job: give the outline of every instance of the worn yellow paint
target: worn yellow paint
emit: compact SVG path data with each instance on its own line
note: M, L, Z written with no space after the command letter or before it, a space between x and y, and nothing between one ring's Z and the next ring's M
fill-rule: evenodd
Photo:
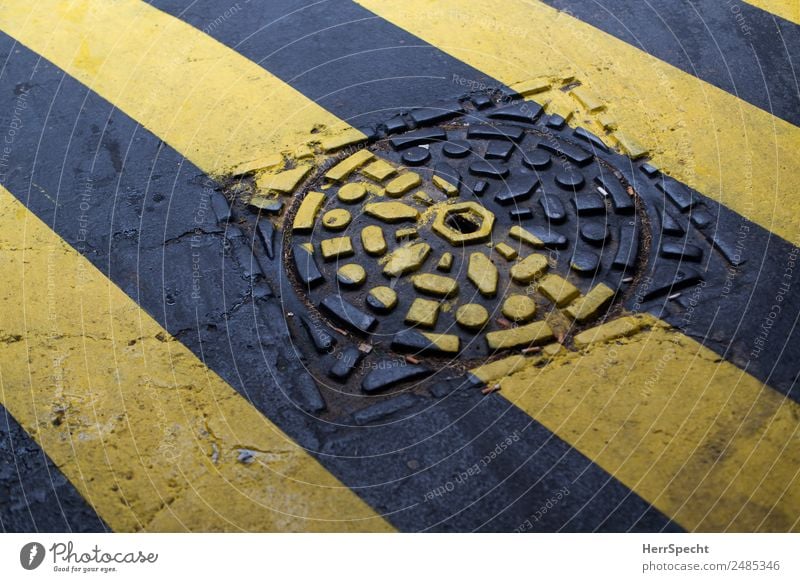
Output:
M412 207L401 202L378 202L366 204L363 208L365 214L371 216L388 223L395 223L405 221L416 221L419 217L419 212Z
M389 311L393 309L397 304L397 293L392 288L385 286L380 286L374 288L369 291L369 295L380 306L382 310Z
M215 175L224 174L245 162L294 148L310 137L313 129L319 139L329 133L353 133L353 129L256 64L214 40L197 29L138 0L76 0L68 2L57 0L26 1L4 0L0 16L0 29L52 62L124 111L208 173Z
M511 278L518 283L528 283L540 277L549 267L547 256L542 254L531 254L512 266L510 273Z
M439 297L451 297L457 295L459 290L458 282L452 278L440 275L429 273L423 273L412 277L412 282L415 289L421 293L425 293Z
M390 277L399 277L408 273L418 270L425 261L430 253L431 247L427 243L421 242L397 248L389 255L383 269L383 273Z
M307 193L300 205L294 219L292 228L294 232L306 232L313 229L317 216L325 200L325 193L312 191Z
M650 319L634 315L620 317L580 333L574 339L574 343L577 348L584 348L592 344L602 343L633 335L641 329Z
M600 309L604 307L615 295L615 291L603 283L598 283L584 296L574 301L564 310L567 315L578 322L582 322L587 321L599 315Z
M418 332L424 337L440 352L454 354L458 353L460 349L460 338L458 335L434 333Z
M352 256L354 252L351 239L349 236L344 236L321 240L320 248L323 258L327 261Z
M479 304L472 303L462 305L456 310L455 317L458 324L470 330L476 330L482 328L487 322L489 318L489 314L485 307Z
M352 263L341 266L337 272L337 276L339 281L342 285L355 287L363 285L367 277L365 269L361 265Z
M309 165L298 166L298 167L273 174L263 174L256 179L256 186L259 190L269 192L276 192L282 194L289 194L293 192L313 168Z
M489 258L484 254L480 252L474 252L470 254L467 270L467 277L478 289L481 294L486 297L494 297L497 291L499 276L498 270Z
M561 437L689 531L799 531L800 522L800 405L771 389L690 338L650 317L641 317L647 330L599 349L576 352L563 351L544 367L529 366L501 380L502 394Z
M440 305L439 302L420 298L416 298L410 307L405 318L405 322L410 325L434 328L438 318Z
M333 181L342 181L358 168L373 159L374 155L367 150L362 149L358 152L351 155L331 168L325 175L326 178Z
M511 294L505 301L502 306L502 314L513 322L525 322L530 320L536 313L536 305L534 301L526 295L516 294Z
M800 199L796 196L795 177L800 171L800 129L583 22L536 1L508 0L499 11L493 3L450 0L410 0L406 2L383 2L379 0L358 0L363 6L483 72L507 84L540 78L564 79L574 77L606 103L628 145L635 143L650 152L655 166L792 242L798 239L800 231ZM573 98L556 88L535 96L563 113L574 112L569 124L584 126L600 135L605 133L597 116L583 109ZM530 33L519 42L509 41L519 31L521 22ZM455 78L453 82L467 84L477 80Z
M527 230L517 225L514 225L509 230L509 237L518 241L526 243L536 248L544 248L544 242Z
M421 177L415 173L409 172L399 176L386 185L385 191L387 196L396 198L401 196L409 190L418 186L422 183Z
M750 4L781 17L794 23L800 25L800 2L797 0L746 0L746 3Z
M3 281L0 310L0 400L107 523L116 531L314 530L387 530L386 523L181 344L172 338L133 301L0 186L0 276ZM252 450L255 461L247 465L237 461L240 449Z
M552 340L554 336L551 328L546 321L537 321L521 326L503 330L490 332L486 334L486 338L489 348L493 350L508 349L546 343Z
M505 358L491 362L470 370L471 374L483 382L486 383L505 377L524 368L528 362L527 357L517 354Z
M509 245L503 242L495 245L494 250L504 258L509 261L516 259L518 255L518 251Z
M386 252L388 247L384 235L383 231L380 226L374 225L370 225L363 228L361 232L361 243L366 253L375 256L383 255Z
M543 277L538 286L537 290L553 302L559 307L564 307L580 295L580 290L567 280L560 276L555 274L548 274Z

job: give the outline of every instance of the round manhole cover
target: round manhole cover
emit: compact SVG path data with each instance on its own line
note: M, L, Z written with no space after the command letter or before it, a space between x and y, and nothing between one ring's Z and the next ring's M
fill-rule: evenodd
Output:
M523 350L555 341L566 342L615 307L646 250L647 224L635 193L616 170L584 148L537 127L526 127L509 120L461 120L384 139L324 169L297 199L288 216L283 257L297 291L314 313L341 328L398 352L469 363L506 351Z

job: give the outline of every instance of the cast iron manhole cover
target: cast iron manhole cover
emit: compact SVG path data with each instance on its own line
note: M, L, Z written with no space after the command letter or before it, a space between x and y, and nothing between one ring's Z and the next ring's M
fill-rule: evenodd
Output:
M464 116L430 127L384 138L322 170L305 188L286 217L283 264L314 321L325 322L385 351L422 358L436 367L452 365L478 365L496 354L521 351L552 342L569 343L570 338L613 309L624 297L648 243L647 223L634 191L614 168L588 150L541 127L527 127L535 117L528 101L497 109L477 120ZM346 365L334 366L328 375L343 381L351 372Z

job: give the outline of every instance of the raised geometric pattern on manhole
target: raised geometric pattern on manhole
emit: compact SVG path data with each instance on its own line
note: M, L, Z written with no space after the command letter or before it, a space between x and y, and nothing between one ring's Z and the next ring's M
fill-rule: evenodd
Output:
M684 185L664 175L637 154L636 160L610 150L594 133L569 126L558 114L546 114L536 102L473 96L450 107L418 109L393 118L376 130L366 147L339 153L316 170L303 158L276 172L238 179L227 192L233 201L227 237L247 231L262 269L256 269L239 244L231 246L248 276L256 283L263 276L280 295L296 354L317 385L302 381L288 389L308 412L336 415L402 405L411 395L375 402L363 395L427 391L438 395L440 382L507 356L542 351L543 361L561 349L580 349L595 336L580 333L630 312L646 311L676 319L691 314L692 296L681 291L709 280L722 280L742 265L735 232L716 219L717 209ZM271 216L282 215L283 229L279 239ZM269 291L254 288L254 296Z
M521 350L577 334L624 296L622 280L630 281L638 263L644 225L637 208L636 195L615 170L588 151L534 127L503 124L506 119L528 122L531 116L519 106L499 110L480 123L461 118L430 128L387 138L348 157L315 178L290 213L286 231L286 269L296 277L297 288L312 310L351 332L390 346L396 351L479 363L501 350Z

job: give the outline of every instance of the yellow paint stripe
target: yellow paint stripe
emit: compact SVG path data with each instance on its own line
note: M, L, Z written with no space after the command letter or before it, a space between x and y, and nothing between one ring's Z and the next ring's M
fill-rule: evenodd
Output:
M582 353L563 353L541 369L530 364L500 381L504 395L689 530L783 531L800 529L800 499L797 495L800 468L799 407L691 339L652 320L650 331L609 344L594 344ZM800 169L800 130L567 15L538 3L509 0L500 11L486 3L410 0L401 4L359 0L364 6L508 85L544 79L545 83L574 76L608 106L601 116L587 111L598 107L572 107L572 124L587 126L602 134L602 122L612 118L620 130L650 151L656 166L792 241L797 239L800 223L793 178ZM554 92L552 105L565 112L566 97Z
M0 186L0 334L0 398L9 411L36 440L104 520L116 531L214 531L218 530L279 531L378 531L391 529L388 524L210 370L179 342L174 340L133 301ZM242 449L252 450L253 462L243 463L238 458Z
M647 316L648 331L582 352L563 352L543 368L529 366L501 381L502 394L684 527L692 531L800 531L800 407L731 364L720 361L719 356L688 337Z
M0 16L0 28L86 85L142 124L205 171L213 175L222 174L245 162L261 159L278 151L293 150L315 129L318 135L323 126L335 132L350 127L259 66L189 25L138 0L72 0L38 0L34 2L4 0Z
M129 113L209 172L220 173L245 160L261 158L277 150L290 149L316 124L335 124L336 120L258 68L248 69L254 65L183 24L137 2L123 1L116 4L113 14L107 11L104 4L96 2L72 3L85 9L78 16L73 12L65 16L59 13L37 10L43 3L33 7L13 2L14 10L0 15L0 25L20 38L19 30L23 27L27 45L46 56ZM138 87L144 87L160 97L145 107L139 108L139 95L131 90L132 76L126 78L115 72L140 63L130 61L130 42L120 55L116 51L117 38L110 39L91 35L83 38L81 30L96 30L96 26L113 25L117 33L131 29L131 21L137 34L136 46L161 47L161 43L180 38L175 44L186 46L187 40L202 45L200 51L190 50L181 52L182 57L172 60L169 65L188 85L182 82L171 83L174 75L165 79L157 77L164 69L163 54L152 56L150 49L144 56L146 66L139 72L146 82L137 77ZM191 524L206 523L205 529L219 528L219 518L203 499L205 490L212 497L221 490L226 496L230 494L227 485L216 482L204 485L202 479L195 479L196 488L184 488L179 499L170 503L168 509L158 510L151 521L144 520L145 525L153 529L181 528L180 517L174 518L172 512L182 509L189 515ZM269 88L279 94L271 103L272 111L279 111L281 119L274 119L268 108L242 112L239 118L226 101L231 99L231 79L240 69L246 69L256 76L238 75L237 79L253 91L234 90L238 97L259 97L251 103L260 103L264 93L259 87ZM208 67L196 68L192 62L197 54L212 55L211 60L219 59L226 74L208 74ZM217 127L236 127L235 132L229 133L230 140L222 145L233 147L227 150L219 145L226 139L213 136ZM148 28L151 19L171 28L166 40L156 34L161 31ZM267 524L262 516L254 519L246 509L236 515L246 523ZM297 114L291 124L283 124L286 111L294 111L298 103L303 103L302 114ZM62 36L60 28L52 49L49 26L63 24L67 30ZM219 428L203 427L204 431L219 440ZM529 73L523 69L519 78L509 77L508 83L529 78ZM241 123L252 123L253 113L258 130L249 131ZM99 51L107 62L92 60L93 49ZM615 107L612 111L621 126L626 120ZM139 41L140 33L149 31L151 43ZM210 108L218 107L222 110L211 123ZM148 14L139 21L134 19L129 22L126 16L136 16L141 11ZM117 5L128 10L128 14L118 19ZM548 70L560 75L563 68L559 66ZM208 96L218 94L227 96L216 101ZM687 124L680 124L675 130L688 131ZM251 422L266 422L259 414ZM173 118L177 113L185 117L180 122ZM509 66L520 72L519 62ZM204 136L208 133L209 140L203 141L198 136ZM240 442L233 436L228 443ZM775 153L776 160L781 157L782 151ZM594 118L587 118L585 122L595 123ZM680 495L680 491L670 490L673 495ZM643 136L633 132L641 142ZM201 105L195 106L194 96ZM268 448L252 447L261 450L272 450ZM168 342L170 349L177 344ZM757 176L746 182L752 184ZM666 150L660 154L668 158ZM497 30L490 20L489 26ZM275 528L286 529L282 524ZM120 20L126 20L122 28ZM665 165L656 158L657 164ZM285 104L292 106L284 110ZM475 7L469 6L467 12Z
M747 0L747 3L797 24L800 24L800 1L796 0Z
M452 0L389 2L377 0L358 0L362 5L426 41L508 85L540 78L562 79L572 75L609 105L606 113L599 114L577 109L572 124L585 126L602 135L602 115L612 116L627 143L632 138L651 152L654 163L669 174L792 242L800 232L800 200L796 194L796 177L800 171L800 129L572 17L538 2L507 0L499 10L494 3ZM453 82L469 86L470 81L454 77ZM564 93L558 98L573 99Z

